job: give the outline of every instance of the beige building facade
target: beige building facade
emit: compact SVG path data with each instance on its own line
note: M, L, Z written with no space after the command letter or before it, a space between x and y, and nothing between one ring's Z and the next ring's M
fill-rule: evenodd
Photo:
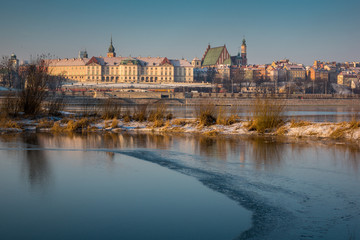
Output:
M193 82L193 67L187 60L170 60L165 57L147 57L143 58L117 57L93 57L90 59L62 59L48 60L49 74L62 76L68 80L83 82L110 83L168 83L185 82L189 83Z
M62 59L55 59L47 60L48 69L50 74L60 76L67 80L82 82L109 83L192 83L194 79L194 67L186 60L169 59L165 57L116 57L115 49L112 44L112 39L108 50L107 57L102 57Z

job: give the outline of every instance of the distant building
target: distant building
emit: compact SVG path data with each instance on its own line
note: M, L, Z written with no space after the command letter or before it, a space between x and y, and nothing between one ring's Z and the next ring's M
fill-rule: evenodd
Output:
M305 81L306 77L306 72L305 68L301 65L285 65L284 68L287 72L287 80L293 82L291 81L296 81L300 80L301 81Z
M242 43L241 50L241 56L240 65L245 66L247 65L247 47L245 38L244 38Z
M19 67L19 61L16 56L17 55L13 54L10 56L10 61L14 70L17 71Z
M247 47L245 38L244 37L241 47L241 53L240 50L236 56L232 56L231 59L232 65L235 65L239 67L242 66L246 66L247 64Z
M79 51L78 58L88 58L88 54L86 50L82 51Z
M109 83L165 83L188 82L193 82L194 78L193 73L193 66L186 60L169 59L165 57L116 57L115 49L111 38L110 46L108 50L107 57L97 57L87 58L87 54L80 58L64 59L55 59L47 60L48 67L50 74L61 76L68 80L84 82Z
M226 47L226 45L219 47L211 48L210 44L209 44L202 58L201 63L201 67L212 67L216 68L220 65L231 65L231 60L230 55Z
M226 47L226 45L219 47L211 48L210 43L208 46L201 60L201 67L207 67L205 68L212 67L216 68L221 65L236 66L240 67L241 66L246 66L247 64L247 47L245 38L244 37L241 47L241 52L240 52L235 56L231 56L228 51ZM195 68L194 64L199 62L194 61L193 67L194 66Z
M349 87L354 88L359 84L359 80L357 74L353 72L348 71L346 72L342 72L338 75L337 82L340 85L345 85Z
M194 58L191 63L194 68L201 68L201 60L197 58Z
M312 66L309 70L309 79L312 81L328 81L329 79L329 73L328 71L324 69L320 69L313 67Z

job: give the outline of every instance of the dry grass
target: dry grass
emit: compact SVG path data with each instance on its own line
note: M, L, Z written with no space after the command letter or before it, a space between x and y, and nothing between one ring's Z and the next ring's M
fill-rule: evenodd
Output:
M167 119L165 120L170 120L174 118L174 115L171 113L167 113L165 117Z
M164 120L162 119L157 119L153 121L153 127L158 127L156 128L164 126Z
M77 121L71 120L68 122L65 130L68 131L73 132L82 130L80 131L82 131L86 129L90 125L90 121L86 118L83 118Z
M117 128L119 123L119 122L115 117L112 121L111 125L109 126L112 128Z
M106 100L104 104L101 105L101 113L102 113L101 117L104 119L110 119L117 118L120 116L121 112L121 107L114 99L110 99L110 98Z
M3 118L1 118L0 121L0 128L12 128L21 129L21 126L16 122L9 119Z
M223 107L221 105L218 109L216 119L216 124L223 125L227 125L226 122L227 122L226 119L226 113Z
M216 109L214 104L201 104L197 106L196 105L195 110L196 116L199 121L199 124L203 126L209 126L213 125L216 121L216 113L215 109Z
M313 123L311 123L307 121L299 120L301 121L291 120L290 124L290 128L295 128L307 126L311 125Z
M172 124L175 125L182 126L186 125L189 121L185 119L174 119L173 121L172 119Z
M61 132L65 129L60 125L60 122L55 122L52 128L51 129L52 132Z
M238 107L234 106L232 106L230 110L226 111L225 111L223 107L219 107L217 117L216 123L222 125L231 125L239 121L239 115L238 117L239 111Z
M209 137L215 137L219 135L219 131L215 130L211 130L211 131L204 132L203 135L205 135Z
M81 111L84 117L85 116L98 116L98 110L101 110L102 107L96 107L96 105L89 103L87 99L83 100L83 101L81 105Z
M276 130L275 134L281 136L285 135L287 132L287 127L284 125L280 127Z
M127 111L122 115L122 117L125 123L126 122L131 122L132 116L131 118L131 114L129 110L125 110Z
M167 108L165 104L157 104L155 110L153 110L149 112L149 116L148 120L153 122L163 120L165 118L166 114Z
M253 120L249 130L255 130L260 133L263 133L267 131L271 131L276 128L282 125L284 121L284 117L283 115L285 107L285 102L275 102L268 99L256 99L253 104L254 108L252 111L252 116Z
M52 128L54 124L54 121L45 119L42 119L37 126L37 128Z
M134 110L132 118L133 119L136 121L142 122L147 120L148 118L148 104L140 104L142 105L137 105ZM131 122L131 118L129 110L126 115L127 115ZM127 122L125 119L125 117L124 116L124 121Z
M344 138L346 133L350 133L354 130L360 127L360 121L358 121L355 119L351 120L353 121L348 122L344 122L339 124L339 125L330 135L331 138L338 139Z

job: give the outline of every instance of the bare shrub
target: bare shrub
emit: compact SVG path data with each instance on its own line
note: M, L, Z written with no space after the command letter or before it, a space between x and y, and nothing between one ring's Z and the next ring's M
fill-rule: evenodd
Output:
M9 95L7 95L4 99L1 108L1 113L2 117L16 117L20 109L19 108L19 99L16 97Z
M231 125L237 122L239 117L238 118L237 108L233 107L230 110L230 112L225 110L221 105L218 109L216 119L216 123L220 125Z
M209 104L201 104L196 106L195 108L196 116L199 121L199 124L204 126L208 126L213 125L216 121L216 116L215 105L211 103Z
M55 122L52 128L51 129L52 132L59 132L63 131L64 128L61 126L59 122Z
M136 121L142 122L147 120L148 118L148 104L141 104L136 106L133 113L133 117L132 118ZM125 119L124 120L125 122Z
M44 119L40 120L40 121L37 126L39 128L52 128L54 124L54 121L49 120L45 119Z
M153 122L157 120L163 120L165 117L167 108L165 104L157 104L155 110L150 111L148 120Z
M64 98L60 97L56 98L53 98L49 99L49 101L45 104L45 108L47 111L49 115L56 116L60 116L62 110L63 112L65 104L64 102Z
M89 99L84 99L82 103L81 104L81 110L80 110L83 116L87 117L88 116L97 116L98 114L98 110L95 104L90 103L88 100ZM99 108L101 109L101 105Z
M131 114L129 110L127 110L122 117L123 117L124 122L130 122L132 118Z
M90 124L90 122L87 118L83 118L77 121L71 120L67 123L67 125L66 130L69 131L73 132L76 131L82 131L86 129Z
M19 124L14 121L10 120L11 119L1 118L0 121L0 128L14 128L19 129L22 127Z
M226 113L223 107L224 106L220 106L218 109L216 119L216 124L222 125L226 125Z
M171 113L167 113L165 118L167 119L165 120L170 120L174 118L174 115Z
M48 69L44 60L39 58L36 62L26 66L21 73L21 78L23 82L24 88L19 92L18 97L19 110L23 112L27 115L36 115L40 113L42 109L41 106L46 96L46 86L54 77L48 74Z
M105 101L105 102L101 107L102 112L102 116L100 116L104 119L110 119L117 118L120 116L121 112L121 106L117 103L116 103L114 99L110 99L110 98Z
M253 104L252 116L253 120L249 130L255 130L260 133L264 133L265 131L272 130L280 126L284 121L284 117L283 115L285 107L285 102L275 102L268 99L256 99Z
M164 120L162 119L156 119L152 122L154 122L153 127L160 127L164 126Z

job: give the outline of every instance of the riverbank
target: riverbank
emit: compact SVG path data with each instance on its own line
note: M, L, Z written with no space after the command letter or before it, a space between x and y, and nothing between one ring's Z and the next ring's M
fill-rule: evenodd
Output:
M237 120L233 123L228 125L216 124L208 126L201 125L197 119L178 119L155 121L125 121L122 119L115 119L105 120L97 118L83 118L79 119L73 118L63 118L47 117L38 119L26 119L2 120L0 123L0 133L3 134L17 132L49 132L61 134L63 133L78 132L84 133L89 132L139 132L172 133L199 134L211 137L223 136L230 135L235 136L240 135L259 136L278 136L298 138L318 138L360 142L360 121L355 120L348 122L333 123L327 122L320 123L304 121L288 121L273 129L269 129L262 133L258 132L251 127L254 121L243 121Z

